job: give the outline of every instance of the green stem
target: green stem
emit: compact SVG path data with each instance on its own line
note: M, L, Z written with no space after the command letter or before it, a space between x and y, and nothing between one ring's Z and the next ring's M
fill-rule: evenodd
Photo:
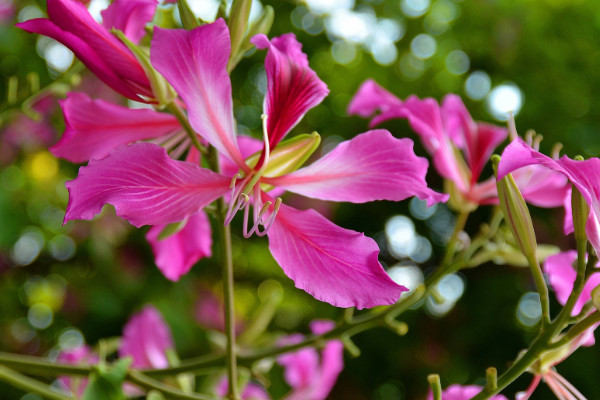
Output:
M15 354L0 352L0 365L16 369L20 371L42 376L73 375L77 375L86 376L90 374L92 370L92 366L86 365L81 365L65 364L56 362L52 362L46 359L32 356Z
M168 399L179 400L214 400L217 398L193 393L186 393L151 378L138 371L132 370L128 372L126 380L149 390L156 390L160 392Z
M594 325L600 322L600 312L594 312L576 324L559 340L555 342L551 345L551 349L561 348L569 343Z
M73 398L54 391L47 385L29 377L23 375L11 369L4 366L0 366L0 380L4 381L15 387L16 387L25 391L37 394L47 399L54 400L73 400Z
M441 265L442 266L448 265L452 259L455 253L457 245L458 237L459 233L464 229L467 220L470 213L469 211L461 211L458 216L456 221L454 230L450 239L443 259Z
M550 323L551 319L550 315L549 296L549 291L536 255L531 256L533 257L528 257L528 262L530 266L536 287L540 297L541 308L542 312L541 325L542 332Z

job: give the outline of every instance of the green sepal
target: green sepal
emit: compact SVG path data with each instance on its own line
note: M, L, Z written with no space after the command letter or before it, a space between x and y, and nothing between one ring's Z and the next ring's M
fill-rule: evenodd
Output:
M193 13L186 0L178 0L177 3L181 21L184 28L188 30L191 30L201 25L200 24L197 18Z
M320 143L320 135L316 132L309 134L302 134L278 143L276 147L270 154L268 164L263 174L266 177L278 177L293 172L302 166L314 152L318 147ZM255 167L263 151L259 151L250 156L247 160L247 164L251 167Z
M231 50L230 63L235 60L239 51L248 28L248 22L252 1L250 0L233 0L228 21L228 25L230 33L231 43Z
M180 26L175 17L174 12L174 7L157 7L153 23L153 25L161 28L168 29L175 29L180 27Z
M264 34L268 34L272 26L274 19L274 12L273 7L266 5L262 14L255 22L251 24L245 37L239 49L235 55L232 51L232 55L228 65L228 72L231 72L243 57L245 53L252 49L254 45L250 41L251 38L260 33Z
M121 400L126 398L122 388L129 366L133 362L131 358L127 357L118 361L110 367L99 365L95 367L90 377L89 382L83 395L82 400L104 400L108 399L115 400Z
M122 31L113 28L111 32L117 36L128 48L134 55L139 62L149 80L153 93L160 105L165 105L171 103L176 96L176 93L169 83L155 70L150 61L149 55L146 51L129 40Z
M159 234L157 238L159 240L163 240L179 232L185 227L187 223L187 219L178 222L167 224L162 230Z
M573 222L575 239L577 243L582 242L587 242L587 235L585 230L589 214L589 207L587 203L577 188L573 184L571 195L572 216Z

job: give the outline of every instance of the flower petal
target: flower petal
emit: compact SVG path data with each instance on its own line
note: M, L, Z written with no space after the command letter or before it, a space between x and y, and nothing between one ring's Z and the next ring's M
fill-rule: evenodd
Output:
M576 272L574 264L577 259L577 253L575 249L550 256L544 261L544 271L548 276L550 284L556 295L558 302L563 305L566 304L568 298L573 290L574 283L576 279ZM600 284L600 273L592 273L587 280L580 296L573 308L572 312L572 316L578 315L586 303L591 300L591 291Z
M292 279L297 287L304 290L319 300L327 302L338 307L356 307L360 309L395 303L406 288L393 282L384 270L378 260L379 249L374 241L360 233L342 228L334 224L313 210L300 211L282 204L272 227L268 232L271 253L288 277Z
M173 349L174 345L170 329L157 309L150 305L146 305L142 311L132 316L124 327L122 340L119 349L119 356L122 357L132 356L133 360L132 367L137 368L167 368L169 364L166 353L168 349Z
M151 228L146 235L146 238L151 245L155 258L156 265L166 278L177 282L183 275L187 274L193 265L202 258L211 256L212 238L211 225L205 212L202 211L189 217L184 228L178 232L164 239L159 239L158 237L166 225L156 225Z
M145 34L145 25L152 20L158 3L157 0L115 0L109 7L101 12L103 25L108 29L115 28L120 30L133 42L137 44Z
M176 118L169 114L157 112L150 109L132 109L113 104L102 100L92 100L86 94L77 92L70 92L65 100L60 101L65 120L66 128L64 133L59 142L50 148L51 152L56 156L66 159L72 162L83 162L95 158L105 157L113 148L140 140L164 136L182 128Z
M169 82L187 105L190 122L193 128L211 144L241 167L247 168L240 153L235 136L232 108L231 82L226 70L230 52L230 37L224 20L219 19L213 23L201 26L189 31L178 29L155 29L151 47L151 63Z
M258 34L250 40L257 48L262 49L269 48L265 61L265 65L267 77L267 93L264 103L264 111L267 116L267 131L269 135L269 142L271 149L292 129L309 110L319 104L327 95L329 91L326 85L309 66L306 54L301 51L302 45L297 40L294 34L288 33L270 40L263 34Z
M482 387L475 385L471 385L463 386L456 384L454 384L449 386L443 391L442 396L443 400L468 400L480 393L483 389ZM489 400L509 400L503 395L499 394L494 396ZM427 399L429 400L433 400L433 395L431 391L429 391Z
M131 99L137 100L141 100L134 90L129 86L127 82L118 75L111 67L106 60L99 56L93 48L85 41L73 34L63 30L49 20L40 18L29 20L15 25L28 32L41 34L53 38L67 47L100 79L120 94Z
M84 5L77 1L71 0L47 0L47 7L49 19L64 31L70 32L84 41L121 77L137 85L141 88L149 88L150 84L143 69L131 51L104 27L95 21Z
M427 187L425 177L428 167L427 159L416 157L413 151L413 142L409 139L396 139L387 130L373 130L359 135L352 139L341 143L329 153L309 166L287 175L276 178L262 178L265 182L305 196L326 200L360 203L377 200L387 200L398 201L413 196L428 200L429 205L447 199L447 195L437 193Z
M368 125L372 127L387 120L407 117L407 111L403 106L403 102L394 95L379 85L374 80L370 79L362 84L348 106L347 112L350 116L355 114L366 118L371 116L379 110L380 114L374 116Z
M70 196L64 222L75 219L91 219L100 212L103 204L113 204L118 215L126 219L136 226L166 224L183 220L224 194L229 191L230 178L221 175L187 162L172 160L163 148L149 143L140 143L127 146L123 146L116 149L104 159L90 161L87 167L81 167L77 178L66 183Z

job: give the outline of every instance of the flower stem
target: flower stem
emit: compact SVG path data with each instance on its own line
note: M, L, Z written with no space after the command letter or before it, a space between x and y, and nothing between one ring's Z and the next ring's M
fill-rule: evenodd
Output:
M217 398L193 393L186 393L155 380L138 371L133 370L128 372L126 380L131 382L146 389L159 391L166 399L181 400L213 400Z
M49 400L72 400L73 398L54 391L47 385L34 379L23 375L9 368L0 365L0 380L4 381L17 388L40 395Z

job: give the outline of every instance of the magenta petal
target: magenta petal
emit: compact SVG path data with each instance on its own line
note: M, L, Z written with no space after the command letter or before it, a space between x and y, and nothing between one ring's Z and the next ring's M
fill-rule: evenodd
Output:
M316 73L309 67L307 57L301 50L302 45L296 39L294 34L289 33L269 40L264 34L255 35L251 40L259 49L269 48L265 61L265 65L267 77L267 93L264 104L264 112L268 116L267 127L271 149L292 129L309 110L319 104L327 95L329 91L325 83L319 79Z
M395 303L406 288L393 282L384 270L378 260L379 249L374 240L354 231L344 229L334 224L313 210L300 211L282 204L273 225L268 233L271 253L288 277L292 279L297 287L306 291L317 299L339 307L356 307L360 309Z
M347 113L351 115L355 114L367 118L379 111L379 115L374 116L369 125L371 127L390 119L403 118L407 118L407 112L403 105L402 101L394 95L379 85L374 80L370 79L363 83L353 98L348 106Z
M60 28L73 34L87 43L120 77L142 88L149 88L149 82L141 66L131 51L104 27L95 21L83 4L74 0L47 0L47 6L49 19Z
M48 19L33 19L17 24L16 26L28 32L41 34L53 38L72 50L77 57L99 78L116 91L124 96L135 100L139 100L138 96L120 76L108 65L106 61L95 52L88 43L75 35L60 28Z
M151 47L151 60L153 65L171 84L187 105L190 122L193 128L211 144L241 167L246 168L238 147L235 135L232 105L231 83L226 68L230 53L230 37L224 20L219 19L213 23L201 26L189 31L178 29L155 29Z
M513 177L524 198L529 203L541 207L553 208L563 205L567 196L570 204L570 186L566 177L561 174L539 165L531 165L520 169L513 172Z
M119 349L119 354L121 358L129 356L133 358L132 368L167 368L169 364L166 353L170 349L174 349L174 344L170 330L159 311L152 306L146 305L142 311L132 316L124 327L122 340Z
M309 166L282 177L264 180L271 184L305 196L326 200L360 203L377 200L386 200L399 201L415 195L429 204L447 200L447 195L437 193L427 187L425 179L428 167L428 161L415 155L413 151L413 142L409 139L396 139L387 130L373 130L359 135L348 141L343 142L326 155Z
M240 151L242 158L246 159L253 154L261 150L263 146L263 142L259 140L252 137L241 135L237 135L237 141ZM221 173L226 176L230 176L232 177L240 171L240 167L236 164L231 161L226 157L220 155L219 159L221 167Z
M108 29L115 28L122 31L131 41L137 44L145 34L145 25L152 20L158 3L157 0L115 0L108 8L102 11L103 25Z
M77 178L66 183L70 196L64 222L75 219L91 219L100 212L104 204L113 204L118 215L126 219L136 226L166 224L183 220L224 194L229 191L230 178L221 175L187 162L172 160L163 148L149 143L141 143L117 148L104 159L90 161L89 166L81 167Z
M205 212L202 211L189 217L184 228L178 232L160 241L158 237L165 227L165 225L157 225L152 227L145 236L152 247L156 264L165 277L173 281L178 281L183 275L187 274L193 265L202 258L211 256L212 238L211 225Z
M169 114L157 112L150 109L132 109L112 104L102 100L92 100L85 93L71 92L65 100L60 101L65 120L66 128L64 133L59 142L50 148L54 155L68 160L72 162L81 162L96 158L105 157L112 149L124 144L132 143L136 141L163 136L181 129L180 125L176 118Z
M442 396L442 400L468 400L481 392L483 388L479 386L473 385L462 386L457 384L454 384L449 386L443 391ZM509 400L503 395L499 394L494 396L489 399L491 400ZM433 400L433 395L430 390L428 396L428 400Z
M573 250L553 255L547 258L544 263L544 271L548 276L550 284L556 295L558 302L563 305L566 304L568 298L573 290L574 283L576 279L576 272L574 264L577 259L577 252ZM583 290L573 309L571 314L574 316L579 314L586 303L591 300L591 291L600 284L600 273L593 273L587 280Z

